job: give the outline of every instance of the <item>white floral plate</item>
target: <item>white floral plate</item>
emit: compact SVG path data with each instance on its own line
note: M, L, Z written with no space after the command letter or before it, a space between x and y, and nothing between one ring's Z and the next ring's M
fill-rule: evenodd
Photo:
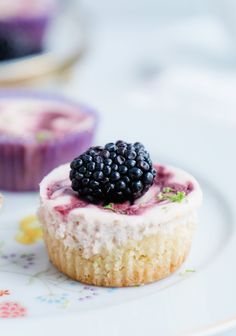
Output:
M183 267L170 277L154 284L134 288L114 289L86 286L71 280L58 272L49 262L41 237L41 232L35 216L38 200L37 194L24 194L4 193L4 205L0 215L0 325L1 335L41 335L45 332L61 335L68 333L91 335L176 335L211 335L236 325L236 292L235 288L236 278L235 260L236 252L236 240L234 214L235 210L235 178L236 164L232 151L236 142L236 137L233 129L211 124L192 118L190 123L181 126L181 118L162 114L155 125L156 134L160 137L159 157L164 157L164 153L171 152L173 141L177 141L171 160L164 160L172 164L176 163L194 174L200 181L204 194L204 204L200 212L200 225L189 257ZM151 143L156 153L150 130L141 140ZM120 128L119 123L112 135L116 137ZM108 119L103 125L104 129L112 122ZM142 127L142 120L137 121L137 127ZM167 134L172 134L164 140L161 139ZM127 132L126 125L121 132ZM165 124L165 128L158 126Z

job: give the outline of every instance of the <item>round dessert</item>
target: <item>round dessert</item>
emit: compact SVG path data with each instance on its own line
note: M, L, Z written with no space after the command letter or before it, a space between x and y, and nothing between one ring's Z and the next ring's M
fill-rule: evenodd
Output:
M93 137L97 119L96 115L91 109L67 100L62 97L38 93L10 91L1 91L0 97L0 189L15 191L29 191L38 189L38 184L45 175L54 168L63 163L70 161L76 155L82 152L91 144Z
M202 193L199 185L193 177L181 169L157 164L152 165L149 155L141 144L137 143L132 145L120 141L115 144L109 144L104 147L92 147L69 164L63 165L55 169L43 179L40 185L40 197L39 218L43 227L45 243L51 260L59 270L73 279L89 284L114 287L133 286L149 283L164 278L179 268L188 255L196 225L196 209L201 205ZM141 173L134 174L133 168L140 169ZM120 173L114 181L114 171ZM132 151L132 160L128 157ZM95 166L90 163L95 162Z
M42 51L45 32L55 12L56 4L55 0L10 0L6 1L0 1L0 60L6 60L29 55Z

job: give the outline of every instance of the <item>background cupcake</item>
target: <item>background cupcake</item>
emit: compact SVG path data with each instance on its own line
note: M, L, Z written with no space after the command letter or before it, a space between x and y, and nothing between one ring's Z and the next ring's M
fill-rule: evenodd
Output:
M97 120L96 114L91 109L57 96L37 93L10 91L1 91L0 97L0 188L5 190L18 191L24 191L37 190L39 181L53 168L74 158L79 153L86 149L90 145L92 141Z
M42 51L44 36L49 23L55 12L56 4L55 0L0 0L0 60L5 60L37 53Z

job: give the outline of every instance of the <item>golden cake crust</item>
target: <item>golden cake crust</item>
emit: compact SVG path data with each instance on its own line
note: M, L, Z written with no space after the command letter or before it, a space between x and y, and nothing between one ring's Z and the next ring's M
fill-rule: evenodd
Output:
M87 284L94 285L112 287L116 287L135 286L150 283L166 277L179 268L185 260L190 250L193 234L195 230L195 223L190 222L184 226L179 225L171 232L160 232L157 234L146 237L139 241L133 240L129 240L125 245L115 247L110 251L104 248L100 253L88 258L83 257L83 250L67 247L62 239L57 239L49 234L48 230L44 228L44 237L50 260L63 273L73 279Z

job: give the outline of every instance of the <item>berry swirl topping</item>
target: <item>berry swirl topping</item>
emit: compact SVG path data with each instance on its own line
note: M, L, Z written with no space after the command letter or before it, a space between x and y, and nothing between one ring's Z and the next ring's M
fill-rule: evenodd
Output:
M14 93L11 99L7 97L1 97L0 102L0 138L33 140L36 143L43 143L54 140L61 139L68 135L75 134L91 129L94 125L95 121L93 116L86 111L83 107L54 99L55 98L49 99L29 96L23 97L14 96Z

